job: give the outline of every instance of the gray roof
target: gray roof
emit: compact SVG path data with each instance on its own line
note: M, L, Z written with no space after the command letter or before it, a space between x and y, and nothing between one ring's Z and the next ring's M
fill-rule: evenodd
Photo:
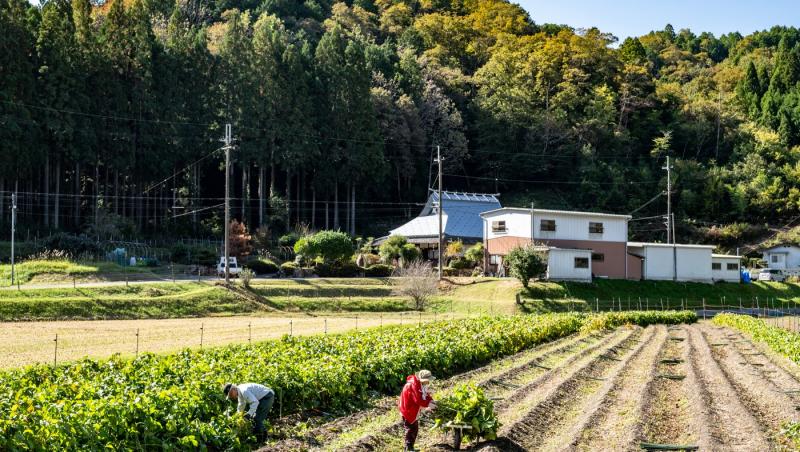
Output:
M480 213L501 208L497 195L472 193L442 192L443 210L442 218L444 235L451 238L482 239L483 235L483 223ZM438 236L438 212L439 198L437 192L432 191L425 206L419 216L391 231L390 235L402 235L408 238Z

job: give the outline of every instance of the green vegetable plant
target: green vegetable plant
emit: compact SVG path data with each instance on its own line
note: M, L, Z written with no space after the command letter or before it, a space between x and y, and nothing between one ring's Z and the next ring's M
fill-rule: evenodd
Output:
M483 389L472 383L466 383L458 386L449 393L436 402L437 406L434 413L435 417L435 427L444 428L448 423L468 425L472 428L464 430L463 439L468 442L482 438L488 440L493 440L497 438L497 432L501 425L494 410L494 402L487 397Z

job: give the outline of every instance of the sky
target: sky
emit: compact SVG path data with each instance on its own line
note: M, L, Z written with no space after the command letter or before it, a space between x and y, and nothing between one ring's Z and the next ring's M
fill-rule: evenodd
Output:
M737 30L744 35L776 25L800 26L800 2L788 0L743 1L739 0L663 0L659 1L647 0L636 1L630 0L597 1L583 0L513 0L526 9L536 23L550 23L565 24L575 28L588 28L595 26L604 32L612 33L622 41L627 37L643 35L654 29L661 30L667 23L671 23L676 31L688 27L696 34L709 30L717 36Z

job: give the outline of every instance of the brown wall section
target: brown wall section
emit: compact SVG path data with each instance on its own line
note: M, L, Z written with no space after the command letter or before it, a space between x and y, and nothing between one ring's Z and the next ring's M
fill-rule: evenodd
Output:
M589 249L596 253L604 254L604 261L592 261L592 271L595 276L603 276L616 279L624 279L626 275L626 268L627 244L623 242L588 241L576 240L537 240L536 243L562 248ZM515 247L529 244L530 240L526 238L508 236L489 239L486 247L488 255L505 255ZM641 273L641 266L638 271Z
M643 258L629 254L627 257L628 261L628 279L637 281L642 279Z

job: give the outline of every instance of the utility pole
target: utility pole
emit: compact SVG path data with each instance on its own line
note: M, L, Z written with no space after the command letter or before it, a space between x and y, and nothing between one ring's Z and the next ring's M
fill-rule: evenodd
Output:
M534 212L535 206L535 202L533 201L531 202L530 213L530 218L531 224L530 228L531 238L531 246L535 245L534 244L535 226Z
M229 122L225 127L224 147L225 151L225 202L224 209L225 213L224 242L224 258L225 280L227 285L229 282L229 246L230 212L229 202L230 184L230 155L232 136L231 125Z
M436 161L438 164L438 222L439 226L438 231L438 279L441 281L443 277L443 207L442 188L443 184L442 179L443 174L442 165L442 160L440 152L440 146L437 144L437 157Z
M666 224L667 236L667 243L674 243L674 238L671 238L671 184L671 171L672 167L670 164L670 159L668 155L666 158L666 166L661 168L667 171L667 212L665 226Z
M11 209L12 218L11 225L11 286L13 286L15 282L15 228L16 224L17 202L17 196L16 192L11 195L12 204Z

